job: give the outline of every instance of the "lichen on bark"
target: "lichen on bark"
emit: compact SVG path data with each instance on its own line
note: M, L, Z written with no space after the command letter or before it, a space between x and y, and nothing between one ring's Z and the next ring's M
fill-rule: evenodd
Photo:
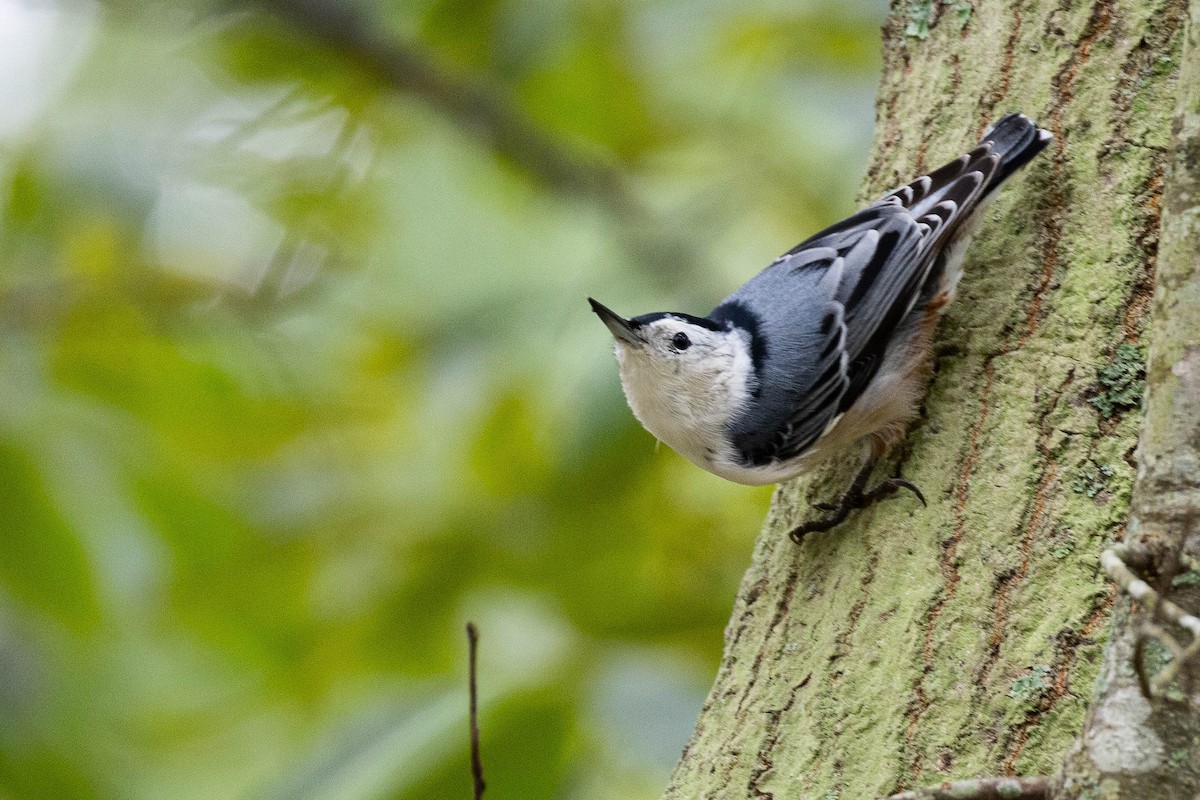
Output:
M1138 475L1129 527L1130 545L1143 551L1161 566L1175 560L1180 552L1194 563L1200 556L1200 0L1191 0L1171 142L1166 164L1162 226L1152 318L1153 331L1146 370L1146 419L1138 449ZM1200 795L1200 696L1186 697L1177 685L1161 696L1143 697L1132 664L1139 631L1148 611L1124 597L1118 603L1111 640L1105 652L1092 706L1079 741L1066 760L1059 800L1154 797L1158 800L1191 800ZM1174 581L1175 600L1195 608L1200 595L1192 581Z
M931 504L924 510L906 495L859 513L840 528L793 546L785 533L809 513L808 502L838 493L854 469L850 456L777 491L726 631L726 652L695 732L666 792L667 798L865 798L946 779L1054 772L1082 724L1115 594L1096 566L1100 551L1123 533L1130 497L1139 414L1121 407L1106 419L1090 401L1099 394L1098 371L1113 363L1119 346L1141 344L1154 278L1159 206L1185 6L1181 0L1082 3L1008 0L977 5L962 28L947 4L934 3L926 39L906 35L908 4L898 1L884 30L885 67L878 100L874 155L863 196L875 196L971 146L992 118L1021 109L1055 132L1056 141L1000 194L969 253L959 294L939 330L936 374L922 415L889 465L922 487ZM1076 492L1079 474L1090 469L1105 481Z

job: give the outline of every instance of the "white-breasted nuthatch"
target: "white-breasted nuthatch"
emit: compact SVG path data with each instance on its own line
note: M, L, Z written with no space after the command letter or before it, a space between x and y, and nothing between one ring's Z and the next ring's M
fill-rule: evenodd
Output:
M649 432L698 466L737 483L759 485L793 478L833 451L858 443L867 444L867 461L838 505L819 506L831 515L801 525L790 534L797 542L805 533L832 528L851 512L905 486L923 499L915 486L896 477L863 491L877 459L903 437L927 385L932 359L931 340L939 313L953 297L965 248L990 194L1046 146L1053 136L1021 114L1011 114L994 123L974 150L894 191L794 247L726 298L706 318L669 311L625 319L589 297L592 309L613 334L622 387L635 416Z

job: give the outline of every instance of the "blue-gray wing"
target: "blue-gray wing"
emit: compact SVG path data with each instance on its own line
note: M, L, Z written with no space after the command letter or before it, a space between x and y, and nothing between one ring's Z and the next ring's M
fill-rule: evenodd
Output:
M709 317L719 322L732 322L754 332L757 389L751 403L731 424L730 436L748 465L762 465L799 456L825 432L831 422L860 396L875 376L894 333L918 302L927 302L941 266L939 257L960 222L974 209L1002 161L987 141L973 151L887 195L843 221L824 230L793 248L723 302Z

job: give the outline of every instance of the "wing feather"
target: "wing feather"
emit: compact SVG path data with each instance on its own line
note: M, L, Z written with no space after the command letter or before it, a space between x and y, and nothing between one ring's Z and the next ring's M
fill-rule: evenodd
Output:
M876 373L894 332L923 295L942 250L961 221L973 210L1001 162L987 141L974 150L888 194L848 218L816 234L787 252L714 311L712 317L719 320L728 307L749 308L746 298L752 291L759 306L770 292L771 314L758 325L779 325L763 330L777 374L761 376L773 384L792 381L783 397L765 401L733 424L731 433L748 464L764 464L801 455L828 429L829 423L860 396ZM799 304L789 321L786 301L775 296L788 284L778 278L780 269L793 277L792 291L804 291L817 299L826 298L819 324L804 325ZM808 289L794 284L801 278L811 278Z

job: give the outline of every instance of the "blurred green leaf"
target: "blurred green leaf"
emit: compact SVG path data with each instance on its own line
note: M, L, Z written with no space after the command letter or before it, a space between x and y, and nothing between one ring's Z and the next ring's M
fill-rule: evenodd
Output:
M486 68L491 61L498 32L498 17L506 4L501 0L439 0L430 4L423 16L423 33L444 54L458 63L460 67L477 68Z
M6 590L30 605L35 612L48 614L80 634L85 634L94 628L100 620L101 610L90 563L80 540L59 512L40 472L31 458L12 443L0 441L0 507L3 511L3 520L0 524L0 577Z
M550 443L545 441L545 435L540 425L541 419L530 406L530 399L515 389L500 394L478 433L471 451L471 461L475 475L484 487L495 494L512 495L540 491L550 476L551 464L547 458Z
M70 754L45 750L28 753L20 753L4 747L0 752L0 791L25 800L97 800L105 796L88 778L79 765L74 762Z
M588 28L586 38L526 75L521 84L521 96L533 117L549 127L584 144L602 147L624 160L635 160L657 145L668 144L668 130L663 120L656 120L645 102L648 93L639 75L623 55L620 44L621 20L613 15Z

